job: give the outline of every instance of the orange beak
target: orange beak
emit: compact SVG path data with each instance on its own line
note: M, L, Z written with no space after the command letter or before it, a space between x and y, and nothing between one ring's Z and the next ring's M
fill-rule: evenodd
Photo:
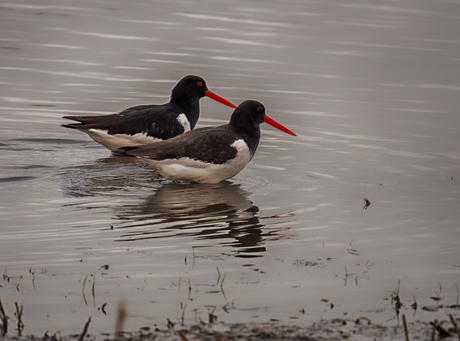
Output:
M207 90L205 94L206 94L206 96L211 98L219 102L232 108L236 108L237 106L223 98L217 95L211 91L209 90Z
M265 118L264 122L269 124L278 129L288 134L295 136L297 136L296 134L287 128L280 124L274 120L267 116L265 116Z

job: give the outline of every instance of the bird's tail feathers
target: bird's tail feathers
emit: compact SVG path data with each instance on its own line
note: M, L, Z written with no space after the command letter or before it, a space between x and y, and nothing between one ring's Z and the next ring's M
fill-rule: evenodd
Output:
M115 156L133 157L136 157L133 155L128 154L129 150L130 151L138 148L138 146L126 146L124 147L119 148L116 150L112 151L112 154Z

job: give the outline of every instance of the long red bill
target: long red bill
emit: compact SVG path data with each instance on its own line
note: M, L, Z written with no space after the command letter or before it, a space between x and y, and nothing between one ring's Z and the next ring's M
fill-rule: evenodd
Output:
M295 136L297 136L296 134L287 128L280 124L274 120L267 116L265 116L265 118L264 122L269 124L278 129L288 134Z
M211 91L209 90L207 90L205 94L206 94L206 96L211 98L219 102L232 108L236 108L237 106L223 98L217 95Z

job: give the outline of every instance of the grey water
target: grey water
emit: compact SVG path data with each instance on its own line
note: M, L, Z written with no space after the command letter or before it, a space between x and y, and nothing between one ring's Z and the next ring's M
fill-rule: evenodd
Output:
M19 0L0 3L0 260L0 298L14 325L14 301L24 305L24 334L51 332L78 333L91 315L90 333L113 332L118 300L125 300L129 314L125 330L135 331L143 327L166 326L166 319L188 325L207 320L210 313L223 322L275 322L285 324L308 325L322 318L368 318L374 323L393 325L401 323L390 297L398 292L408 321L446 319L446 311L437 307L458 304L460 272L460 2L451 0L349 1L290 0L261 2L245 1L87 1ZM171 87L187 73L204 76L211 90L234 103L253 98L265 103L268 115L299 134L295 138L263 124L261 141L255 157L235 179L214 185L187 184L164 181L153 169L139 161L115 157L84 134L60 127L64 114L109 114L134 105L167 102ZM231 115L231 109L205 98L201 100L200 127L226 123ZM372 203L366 209L364 197ZM419 309L410 308L416 300Z

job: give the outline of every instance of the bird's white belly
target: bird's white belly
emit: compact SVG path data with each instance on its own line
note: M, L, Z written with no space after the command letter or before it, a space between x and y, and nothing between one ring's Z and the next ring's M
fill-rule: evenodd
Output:
M159 160L146 159L162 176L168 179L185 180L203 183L216 183L232 177L239 173L251 159L249 148L243 140L237 140L231 146L237 149L237 155L232 159L222 164L216 164L199 161L188 158L172 159L157 161Z
M105 131L96 129L90 129L88 130L84 130L93 140L103 145L110 150L114 151L120 148L128 146L143 145L155 142L161 140L147 135L143 133L138 133L133 135L123 134L109 134Z

